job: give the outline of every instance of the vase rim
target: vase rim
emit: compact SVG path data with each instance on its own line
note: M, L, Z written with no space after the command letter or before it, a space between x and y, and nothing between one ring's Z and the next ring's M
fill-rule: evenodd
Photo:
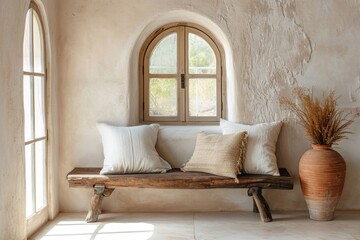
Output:
M315 150L329 150L331 149L331 145L324 145L316 144L312 144L312 148Z

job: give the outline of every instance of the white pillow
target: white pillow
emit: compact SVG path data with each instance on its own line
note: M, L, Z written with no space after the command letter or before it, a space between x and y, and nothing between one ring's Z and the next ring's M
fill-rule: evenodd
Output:
M102 138L103 148L105 158L103 167L100 174L113 174L136 173L165 172L171 168L171 166L159 156L155 148L159 128L158 124L129 127L122 127L114 126L103 123L98 123L97 126Z
M245 161L243 167L245 173L256 174L266 174L270 175L279 176L279 172L275 153L276 149L276 144L280 130L283 122L264 123L252 125L246 125L237 123L233 123L223 119L221 119L220 124L223 134L230 134L243 131L248 131L248 140Z

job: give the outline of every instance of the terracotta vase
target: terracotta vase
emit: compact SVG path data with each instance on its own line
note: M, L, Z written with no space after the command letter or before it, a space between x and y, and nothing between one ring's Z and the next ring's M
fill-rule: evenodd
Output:
M299 168L299 173L301 186L307 205L311 219L323 221L333 220L335 209L341 196L345 179L346 169L346 165L344 160L340 154L334 150L332 150L330 146L320 145L312 145L313 149L306 151L300 159Z

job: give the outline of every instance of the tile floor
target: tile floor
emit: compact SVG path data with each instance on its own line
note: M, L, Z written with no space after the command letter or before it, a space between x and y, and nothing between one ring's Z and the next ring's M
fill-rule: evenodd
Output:
M342 239L347 240L360 240L360 211L338 211L334 221L324 222L319 222L308 219L308 214L305 212L285 212L273 214L274 221L270 223L261 223L257 214L250 212L218 212L196 213L126 213L102 214L98 223L85 223L83 220L86 214L84 213L65 213L59 214L57 218L49 223L30 239L53 240L59 239L64 240L72 239L81 240L119 239L140 240L165 240L169 239L180 240L188 240L193 239L200 240L223 239L229 240L242 239L248 240L257 239L274 239L278 240L283 239L289 240L296 239L306 240L319 239L330 240L334 239L338 240Z

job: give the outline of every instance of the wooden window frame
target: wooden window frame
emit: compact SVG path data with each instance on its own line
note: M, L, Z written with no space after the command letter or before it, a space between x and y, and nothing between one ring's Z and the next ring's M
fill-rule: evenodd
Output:
M225 63L224 52L221 45L213 35L206 29L199 25L190 23L181 22L168 24L151 33L144 43L140 51L139 60L139 118L140 123L159 123L167 125L215 125L219 123L221 117L225 116L226 88L224 79L226 78L224 71ZM149 99L149 83L148 79L160 76L162 77L177 78L178 115L174 117L159 117L149 116L149 101L145 99ZM189 78L217 78L217 99L216 103L217 107L217 112L216 117L199 117L189 116ZM149 64L152 51L163 38L174 32L178 32L177 39L178 48L177 61L177 73L168 75L162 74L157 75L149 73ZM214 52L216 59L216 74L188 74L188 37L189 32L195 34L205 40L210 46ZM186 89L180 88L180 80L182 72L184 74Z
M25 28L29 27L30 53L30 65L31 70L27 71L23 70L23 77L28 76L31 82L31 93L32 131L33 138L24 142L24 148L29 145L34 144L32 155L32 177L33 175L32 184L33 192L32 197L33 205L32 207L34 212L31 216L26 216L27 222L27 235L31 235L42 223L48 219L48 202L49 198L48 183L48 141L47 118L47 61L46 44L45 31L41 12L35 3L31 2L28 9L27 14L29 10L32 10L29 26L24 26ZM44 141L44 167L45 173L43 181L44 181L44 197L45 205L37 209L36 206L36 159L36 150L35 143L39 142ZM35 77L41 77L43 81L43 103L44 125L45 131L43 136L37 137L35 134L35 105L34 107L35 99L35 90L34 85ZM42 60L43 67L42 72L35 72L34 61L34 32L33 34L34 25L33 21L34 13L38 21L40 37L41 38Z

